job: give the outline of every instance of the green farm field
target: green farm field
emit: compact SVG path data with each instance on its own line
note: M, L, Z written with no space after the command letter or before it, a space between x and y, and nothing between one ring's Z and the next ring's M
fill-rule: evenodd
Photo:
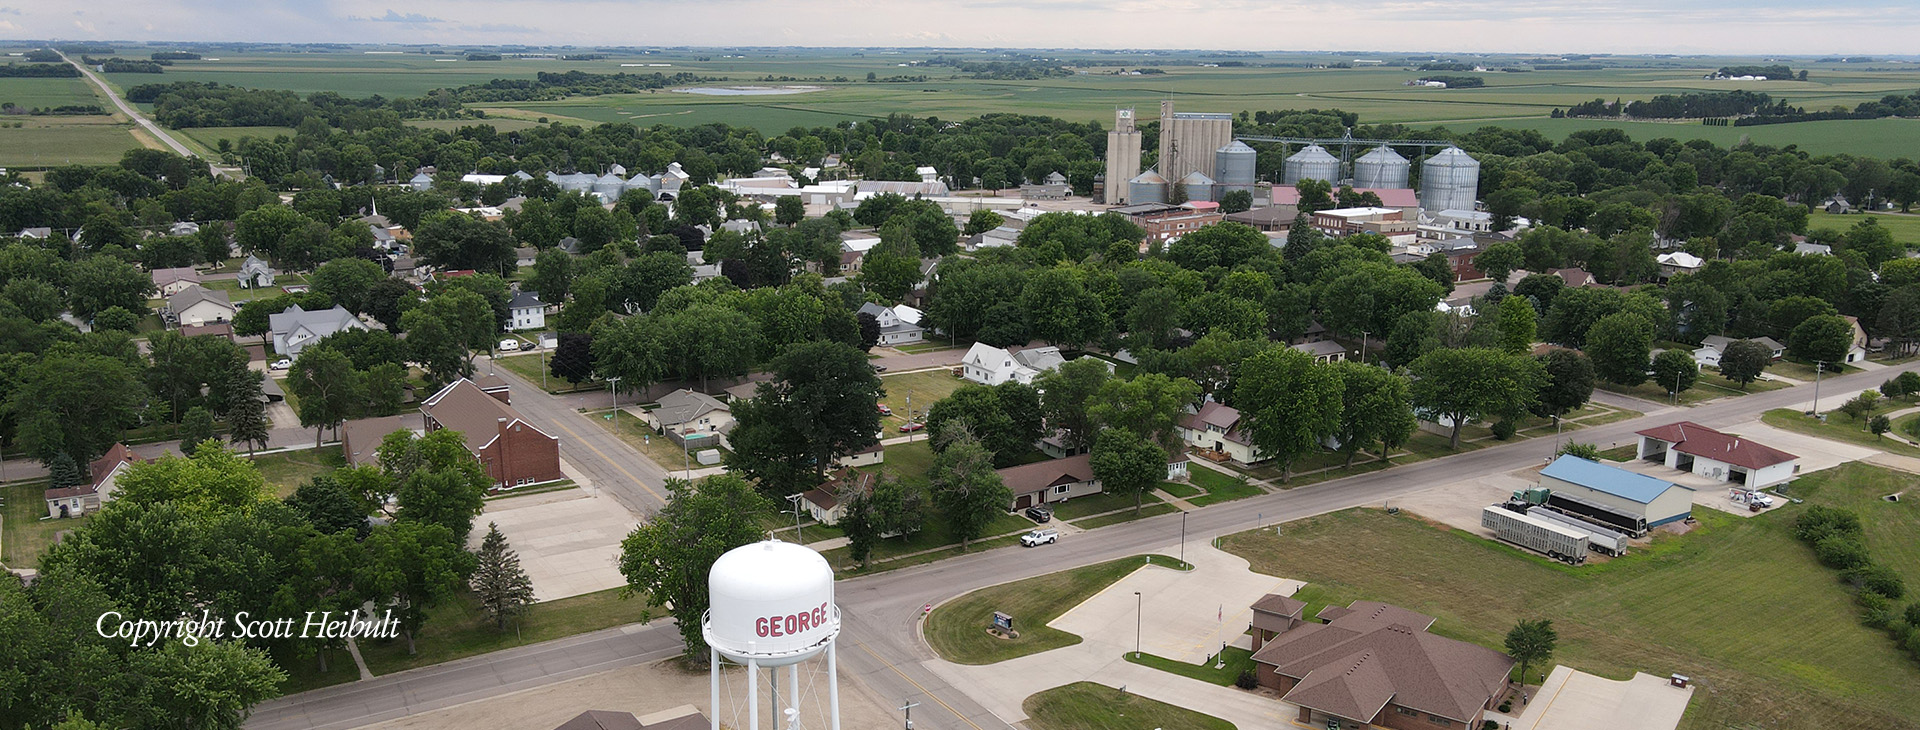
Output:
M1912 245L1920 243L1920 213L1912 214L1882 213L1859 213L1843 215L1831 214L1816 210L1809 215L1808 223L1809 229L1825 228L1844 232L1870 216L1877 221L1878 225L1888 228L1898 241Z
M21 122L24 127L0 129L0 167L42 167L72 164L116 164L125 152L142 146L132 133L130 125L117 123L107 116L85 116L81 117L0 117L0 121Z
M0 78L0 102L28 108L74 105L98 105L105 107L110 106L94 92L94 88L82 78Z
M1697 508L1700 523L1690 535L1659 537L1653 546L1605 563L1569 568L1457 530L1374 510L1351 510L1292 523L1282 536L1256 531L1225 537L1224 548L1250 560L1255 571L1305 580L1328 602L1381 600L1435 615L1435 632L1493 647L1519 618L1551 618L1561 637L1554 661L1620 680L1636 672L1689 674L1709 689L1695 694L1682 730L1735 727L1816 728L1843 716L1848 727L1913 728L1920 713L1920 667L1882 632L1865 627L1845 586L1791 535L1791 520L1804 508L1791 507L1748 519ZM1802 478L1787 491L1812 503L1843 506L1860 511L1876 558L1912 578L1920 571L1911 539L1920 506L1878 500L1912 481L1910 475L1854 464ZM1752 614L1764 605L1764 619Z

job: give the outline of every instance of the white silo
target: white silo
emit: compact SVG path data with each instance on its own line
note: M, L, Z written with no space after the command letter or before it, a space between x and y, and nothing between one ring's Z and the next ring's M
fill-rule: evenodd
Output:
M1409 187L1410 161L1383 145L1375 148L1354 161L1354 187L1374 189L1403 189Z
M1341 162L1324 148L1316 144L1310 144L1286 159L1283 165L1283 184L1294 185L1303 179L1315 179L1337 184L1340 178Z
M1150 169L1127 181L1128 193L1127 200L1132 204L1154 203L1161 204L1168 202L1169 182L1154 170Z
M625 180L619 176L609 172L595 179L592 185L592 191L610 200L619 198L625 186Z
M774 721L770 727L785 730L802 728L800 664L825 653L828 694L827 730L839 730L838 696L835 640L840 630L840 614L834 602L834 577L831 567L819 553L800 545L770 540L733 549L719 558L709 571L710 610L702 617L702 634L710 649L710 676L713 725L720 727L721 658L746 666L748 730L759 730L759 673L767 668ZM786 668L788 693L781 695L780 668Z
M1252 192L1257 179L1257 151L1240 141L1236 140L1215 151L1217 178L1216 190L1223 194L1227 192L1242 190Z
M1480 163L1456 147L1449 147L1425 160L1422 167L1422 182L1419 194L1421 207L1428 212L1451 210L1471 211L1475 209Z

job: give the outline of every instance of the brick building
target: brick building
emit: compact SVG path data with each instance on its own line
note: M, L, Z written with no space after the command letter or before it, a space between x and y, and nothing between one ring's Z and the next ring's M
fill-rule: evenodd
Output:
M1123 214L1146 231L1146 243L1165 242L1223 220L1224 216L1219 212L1217 204L1200 202L1178 205L1151 203L1116 207L1109 212Z
M510 404L510 393L502 387L490 393L472 380L462 379L447 386L422 403L426 432L448 429L460 431L470 452L485 466L497 486L512 487L564 478L559 467L558 440L524 419Z

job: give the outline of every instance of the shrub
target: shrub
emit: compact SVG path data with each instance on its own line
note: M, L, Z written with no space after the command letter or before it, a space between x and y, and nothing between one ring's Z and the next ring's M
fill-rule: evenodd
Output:
M1252 690L1258 686L1257 678L1253 669L1245 669L1235 678L1235 686L1242 689Z
M1509 420L1500 420L1493 425L1491 429L1495 438L1502 441L1510 439L1516 432L1516 426Z
M1892 617L1891 602L1903 598L1905 594L1904 581L1898 572L1887 566L1868 563L1864 563L1846 571L1841 575L1844 579L1865 593L1877 594L1888 599L1887 613Z
M1482 725L1482 730L1499 730L1499 723L1493 720L1485 720Z
M1893 602L1884 596L1874 592L1862 591L1855 595L1856 602L1862 610L1861 616L1863 623L1873 628L1884 629L1889 627L1893 618L1891 607Z
M1569 455L1597 462L1601 459L1600 451L1596 445L1588 443L1569 442L1562 446L1556 455Z
M1795 520L1794 533L1796 538L1810 544L1816 544L1826 537L1838 533L1853 535L1859 535L1862 529L1858 516L1847 510L1817 505L1810 507Z
M1867 547L1858 536L1851 534L1833 534L1820 539L1814 546L1815 554L1822 564L1835 569L1846 571L1866 566L1871 562Z
M1904 612L1904 616L1907 623L1917 630L1920 630L1920 602L1915 602L1907 606Z

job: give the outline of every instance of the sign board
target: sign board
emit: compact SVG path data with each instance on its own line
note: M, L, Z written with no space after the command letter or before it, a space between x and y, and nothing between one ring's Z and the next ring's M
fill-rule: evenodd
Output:
M1326 724L1327 730L1342 730L1342 726L1340 721L1336 719L1329 719Z
M995 626L1003 630L1010 631L1013 629L1013 617L1005 613L997 611L993 613L993 622Z

